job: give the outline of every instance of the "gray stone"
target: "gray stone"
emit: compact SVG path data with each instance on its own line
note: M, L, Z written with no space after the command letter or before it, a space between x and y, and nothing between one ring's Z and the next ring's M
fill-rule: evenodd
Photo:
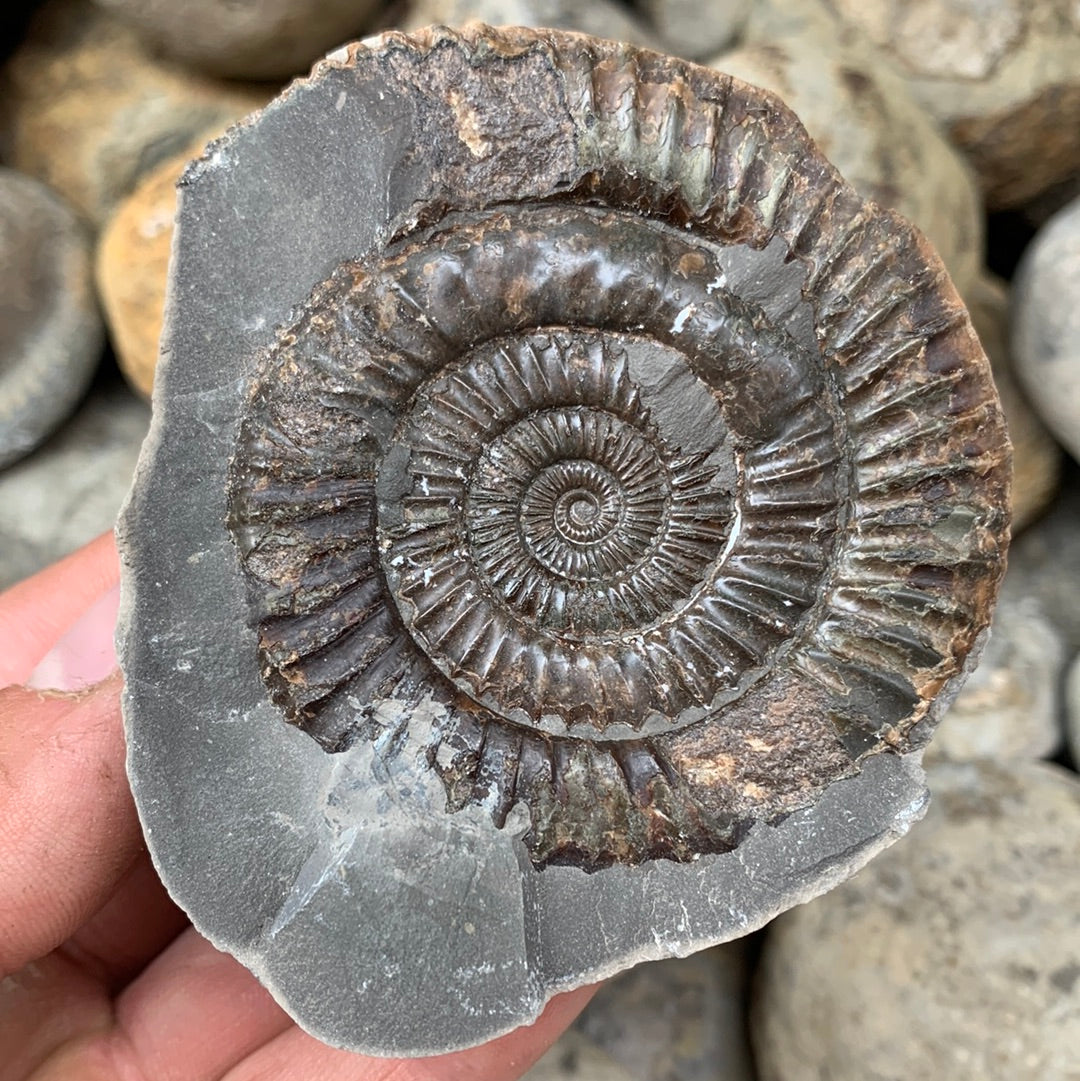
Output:
M855 35L824 31L810 24L799 33L777 36L710 58L709 65L778 94L799 117L824 154L864 197L899 212L919 227L938 250L961 294L975 282L983 261L983 209L972 172L896 74L880 63L871 47Z
M983 274L963 293L973 325L989 358L1013 448L1012 520L1011 527L1014 538L1045 511L1058 488L1064 455L1059 446L1032 408L1016 380L1009 331L1009 291L1006 283L988 274Z
M94 0L98 5L135 26L150 45L165 52L168 56L218 76L258 80L282 79L306 73L312 63L330 48L363 35L370 30L382 0L247 0L243 3L223 3L218 0L186 0L181 5L164 0Z
M751 1019L761 1081L910 1081L914 1079L961 1081L1075 1081L1080 1032L1080 778L1052 764L986 762L935 767L928 772L933 797L927 818L904 840L834 892L781 917L769 930Z
M0 169L0 468L18 460L40 443L68 416L85 393L99 361L103 344L103 327L94 292L89 241L73 212L43 184L9 169Z
M748 977L745 944L737 941L687 958L647 963L621 975L600 991L573 1027L619 1063L630 1081L752 1081L753 1073L748 1042L746 1012Z
M1065 643L1068 656L1080 649L1080 485L1074 471L1045 516L1024 531L1011 548L1004 590L1013 597L1033 597Z
M410 31L433 25L460 26L474 20L495 26L515 26L548 27L577 31L608 39L624 41L645 46L660 47L656 36L618 0L592 0L585 4L572 0L411 0L401 21L401 28Z
M991 626L991 636L978 665L941 722L927 750L927 763L942 757L959 761L990 756L1003 759L1046 758L1052 756L1061 744L1060 684L1065 662L1065 646L1057 629L1048 621L1037 598L1018 595L1007 574Z
M643 0L641 7L668 51L695 60L705 60L734 45L743 32L755 0L719 0L704 3L700 0Z
M0 590L37 571L112 527L122 502L130 486L139 450L149 424L151 410L117 379L94 388L73 418L51 439L31 455L0 474Z
M727 424L785 424L775 404L824 342L859 331L843 317L816 328L804 287L832 313L852 313L834 244L850 249L850 222L876 223L866 247L886 263L875 277L903 290L937 271L900 221L865 207L808 145L787 112L699 68L640 65L632 51L571 35L473 30L358 45L333 56L250 123L234 129L183 176L153 424L122 520L121 652L129 774L148 843L164 882L204 935L248 965L306 1030L330 1043L378 1054L425 1054L482 1042L535 1017L551 994L750 933L786 908L827 890L905 832L924 810L923 773L908 732L928 728L961 679L964 647L977 651L1004 554L1004 433L983 360L949 291L919 293L920 324L891 300L887 378L866 374L868 413L911 363L911 390L930 419L905 456L890 443L888 476L924 479L953 458L952 439L981 447L977 473L952 473L965 502L919 518L911 548L874 574L873 596L903 568L896 604L916 604L887 656L857 627L831 638L860 596L829 594L812 606L817 625L756 682L723 699L723 725L697 707L592 728L598 713L560 711L585 660L569 673L459 688L479 673L453 669L421 618L454 610L410 601L443 581L406 556L402 536L426 519L414 509L442 499L439 481L424 492L420 433L387 411L417 379L454 383L445 367L490 361L488 390L501 395L500 363L530 375L541 354L577 361L611 294L637 297L642 310L619 309L638 342L598 364L520 383L519 395L580 394L585 426L597 380L630 380L608 408L650 408L648 430L680 437L717 485L699 498L709 508L728 482L718 411L682 409L703 400L675 337L730 304L739 331L785 342L776 380L732 382ZM339 625L320 575L345 573L325 546L294 582L285 568L294 524L345 531L335 553L377 560L375 619L358 653L337 651ZM910 343L923 345L981 406L947 426L921 394L939 378ZM277 632L313 611L322 622L294 657L318 662L294 681L277 678L293 661L274 653ZM793 179L826 188L830 214L806 231L805 206L754 187ZM691 245L651 310L640 295L661 287L636 264ZM279 392L295 376L321 387L299 424ZM689 792L715 800L710 833L697 849ZM924 702L900 656L944 686L938 702ZM581 530L596 520L585 495L564 509ZM765 122L786 128L789 144L743 136ZM383 303L366 306L351 291L392 283ZM723 86L742 120L708 112ZM658 746L671 747L670 772L642 767ZM917 574L926 554L964 573ZM627 250L604 247L616 226L638 239ZM810 245L806 265L787 257L796 232ZM716 191L696 187L722 167L731 180ZM324 330L334 344L291 363ZM801 499L818 507L831 482L821 479ZM392 277L404 265L438 296ZM780 459L776 473L803 475L806 463ZM575 319L576 335L532 331ZM552 260L516 261L552 243ZM451 394L418 397L433 414ZM550 757L525 761L525 741ZM752 169L747 144L771 166ZM348 453L323 462L344 435ZM525 694L549 693L542 713ZM866 420L874 439L896 435ZM694 136L713 122L715 144ZM501 468L494 452L477 469Z
M1025 253L1014 282L1012 343L1016 374L1036 412L1074 458L1080 459L1080 198L1055 215L1038 234Z
M1080 655L1073 659L1066 682L1065 702L1066 730L1070 752L1075 763L1080 763Z

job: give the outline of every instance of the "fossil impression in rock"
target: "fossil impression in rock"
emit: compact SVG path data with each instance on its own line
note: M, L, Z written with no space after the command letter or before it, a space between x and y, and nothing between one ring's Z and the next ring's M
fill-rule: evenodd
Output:
M926 803L918 755L988 624L1007 544L1007 442L986 361L941 263L907 223L855 196L776 98L708 69L577 34L480 28L386 36L339 52L192 166L183 179L155 427L123 523L129 768L149 842L167 885L203 932L251 966L304 1027L331 1043L378 1053L423 1054L479 1042L534 1017L548 996L631 964L738 936L843 878L910 825Z

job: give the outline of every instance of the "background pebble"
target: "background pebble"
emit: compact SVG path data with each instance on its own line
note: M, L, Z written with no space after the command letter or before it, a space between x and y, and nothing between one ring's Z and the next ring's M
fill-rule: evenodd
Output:
M453 26L476 20L492 25L515 25L567 29L656 48L658 44L656 36L623 5L614 0L591 0L587 3L580 3L575 0L411 0L399 25L407 31L435 24Z
M1080 168L1080 7L1071 0L827 0L842 18L861 28L891 58L924 108L944 124L972 161L991 208L1014 206L1034 197Z
M1066 687L1066 719L1067 733L1070 750L1074 761L1080 763L1080 655L1073 662L1069 672Z
M159 48L169 56L215 75L246 79L279 79L306 73L317 59L343 42L361 37L372 29L374 18L382 6L380 0L245 0L241 3L205 0L95 0L98 5L136 27L150 45Z
M150 408L115 376L101 379L71 422L35 453L0 474L0 590L50 564L113 526L119 509L131 482L139 450L149 424Z
M0 169L0 468L15 461L34 448L67 417L86 390L101 355L104 338L92 281L88 238L73 212L41 183L8 169Z
M1074 458L1080 458L1080 198L1055 215L1037 235L1018 269L1013 296L1013 330L1012 343L1017 377L1040 416Z
M203 141L198 140L188 149L158 165L143 178L132 194L122 203L100 234L95 259L95 277L119 366L131 385L148 399L151 394L158 355L176 202L176 182L188 162L201 148Z
M1008 574L993 618L991 634L978 665L943 718L926 751L927 762L943 758L963 760L992 756L1006 760L1051 757L1062 743L1060 688L1067 650L1056 628L1047 619L1038 600L1012 587Z
M40 8L23 42L4 69L0 92L9 109L8 164L49 184L96 228L147 170L190 145L197 135L218 131L270 100L277 88L219 82L163 62L144 47L133 31L86 0L50 0Z
M742 35L755 0L720 0L705 4L698 0L642 0L641 9L655 29L666 51L694 60L704 60L735 44Z
M747 980L746 943L737 941L685 958L648 963L621 974L602 988L568 1033L526 1077L532 1081L753 1081L744 1005Z
M938 765L929 775L934 798L925 822L836 890L779 918L772 926L763 959L752 1022L761 1081L1020 1081L1076 1081L1080 1024L1080 779L1058 767L1039 763Z

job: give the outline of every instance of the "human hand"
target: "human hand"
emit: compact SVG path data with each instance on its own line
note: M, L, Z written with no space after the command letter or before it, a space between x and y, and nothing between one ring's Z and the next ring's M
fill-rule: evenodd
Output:
M199 935L169 898L155 873L141 835L124 768L124 746L112 638L117 602L118 562L110 534L0 596L0 895L0 1081L308 1081L458 1081L513 1081L539 1057L589 1000L591 987L554 998L538 1022L471 1050L414 1061L377 1059L329 1048L301 1031L243 967Z

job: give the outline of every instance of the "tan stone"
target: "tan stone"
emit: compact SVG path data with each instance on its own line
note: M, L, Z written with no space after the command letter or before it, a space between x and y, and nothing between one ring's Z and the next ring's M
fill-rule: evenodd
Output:
M245 0L241 3L209 0L95 0L100 5L137 27L146 39L172 57L213 74L244 79L278 79L306 73L313 63L333 47L368 33L382 0Z
M98 290L119 366L132 386L147 398L151 395L158 355L176 203L176 182L190 158L198 152L199 145L194 144L188 150L161 163L142 180L134 192L122 203L99 237L95 270Z
M198 134L215 134L271 98L274 88L228 83L196 75L158 59L143 46L135 33L85 0L50 0L37 14L24 41L5 69L0 95L6 102L10 127L8 138L9 165L49 183L93 225L100 225L146 171L189 145Z
M579 31L603 38L626 41L638 45L658 47L658 42L645 26L631 15L625 6L612 0L593 0L589 3L579 3L575 0L411 0L400 23L402 29L408 31L434 24L456 26L475 20L492 25L513 25L547 27Z
M983 251L983 215L975 179L963 160L907 90L901 79L875 60L875 52L859 34L830 34L814 22L803 22L799 31L724 53L710 61L711 66L778 94L797 114L822 151L863 196L896 210L914 222L934 244L961 292L975 280L981 266Z
M879 0L828 0L835 12L867 33L894 61L915 97L941 122L970 157L992 208L1015 206L1032 198L1080 169L1080 9L1074 0Z
M732 46L739 40L755 0L725 0L703 3L699 0L643 0L639 6L670 52L692 59L704 59Z

